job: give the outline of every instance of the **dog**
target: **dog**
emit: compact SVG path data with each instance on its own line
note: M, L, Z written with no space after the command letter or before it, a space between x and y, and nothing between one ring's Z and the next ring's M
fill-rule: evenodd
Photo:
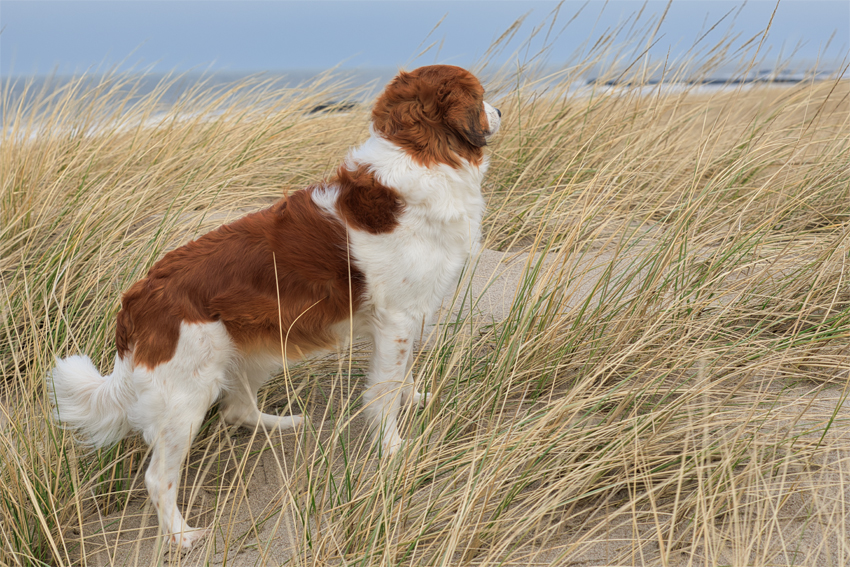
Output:
M334 177L286 196L270 207L236 220L168 253L124 293L116 324L116 355L113 373L103 378L86 355L59 359L46 381L57 419L93 448L112 445L133 432L140 432L152 451L144 479L162 531L173 545L191 548L207 531L189 527L176 506L182 464L209 408L219 400L221 417L229 424L283 431L300 425L303 417L262 414L257 405L257 389L286 361L317 351L336 348L357 336L370 337L374 345L363 400L366 415L384 454L396 453L402 443L397 424L400 404L425 401L412 382L413 340L424 319L435 314L445 294L455 286L463 266L478 247L484 206L480 185L489 163L483 149L500 127L501 112L483 100L484 89L474 75L458 66L435 65L397 74L374 104L368 141L350 151Z

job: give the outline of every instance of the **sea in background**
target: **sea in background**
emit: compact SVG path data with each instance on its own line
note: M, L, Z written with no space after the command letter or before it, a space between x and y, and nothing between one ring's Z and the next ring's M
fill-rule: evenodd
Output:
M560 93L575 94L638 89L654 92L703 92L763 85L789 85L846 76L850 49L850 3L839 1L644 0L597 0L472 2L458 1L371 2L362 0L334 2L254 2L232 1L151 2L31 1L3 0L0 42L0 118L4 131L21 109L37 114L68 89L85 96L108 90L124 106L155 93L163 112L193 94L224 95L236 85L250 85L268 97L320 92L326 99L315 101L316 112L370 101L398 70L436 62L455 64L474 70L493 98L515 91L541 95L557 84Z
M526 95L544 95L557 85L558 93L579 96L601 92L710 92L764 85L791 86L806 82L848 76L850 3L821 0L794 1L680 0L537 1L466 2L462 1L398 2L242 2L238 1L148 2L29 1L3 0L0 45L0 125L5 133L14 117L40 115L65 93L91 98L105 92L118 107L129 110L142 97L156 96L159 113L200 95L261 104L277 97L308 95L314 111L344 110L354 104L367 104L400 69L440 62L468 67L479 76L492 98L519 91Z
M18 109L41 107L70 87L82 94L112 89L112 97L124 95L123 102L130 109L133 103L157 91L160 110L164 113L188 95L220 96L240 85L249 85L257 92L291 96L301 92L325 92L326 98L316 102L312 112L345 110L355 104L367 103L396 75L398 68L299 69L259 73L217 71L213 72L155 73L118 72L64 75L13 76L0 78L3 107L0 123L5 127ZM513 68L509 66L476 70L487 90L497 97L520 87L525 93L543 95L556 84L563 94L563 82L569 83L568 92L577 96L608 91L640 89L649 92L679 92L686 89L697 93L765 85L788 86L847 77L848 62L839 60L829 62L798 60L772 65L764 62L736 67L728 65L706 70L695 65L669 69L655 61L626 67L597 65L578 74L571 66L542 65ZM244 92L237 89L232 96L243 96Z

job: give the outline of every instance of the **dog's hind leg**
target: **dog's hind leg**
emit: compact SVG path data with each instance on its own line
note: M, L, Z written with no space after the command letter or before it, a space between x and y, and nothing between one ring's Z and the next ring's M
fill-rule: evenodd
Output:
M270 371L268 367L253 361L246 360L236 366L232 374L229 387L225 392L221 405L221 414L225 422L253 429L261 425L268 431L275 430L286 430L296 427L302 423L303 417L299 415L287 416L279 416L260 412L257 403L257 392L260 386L268 379Z
M177 506L177 491L180 483L181 469L195 435L201 424L205 413L196 407L193 411L186 407L179 414L166 416L167 422L158 427L151 442L152 454L150 463L145 476L145 481L153 504L156 509L163 534L169 538L169 542L187 549L206 534L207 530L191 528L184 519Z
M205 414L221 390L229 358L232 353L232 344L221 323L190 324L182 323L177 349L171 359L150 369L144 366L136 366L133 375L137 397L130 419L142 432L151 449L151 459L144 480L157 513L162 531L171 543L187 549L205 535L206 530L190 528L177 506L177 494L180 484L182 466L189 452L190 447L203 422Z

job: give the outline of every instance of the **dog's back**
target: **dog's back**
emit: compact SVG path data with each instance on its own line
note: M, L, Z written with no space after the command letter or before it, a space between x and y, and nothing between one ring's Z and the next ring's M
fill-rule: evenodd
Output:
M296 192L268 208L221 227L167 254L151 268L147 276L130 287L123 297L116 328L116 346L120 356L132 355L135 363L151 368L173 357L179 338L180 323L222 322L239 349L245 351L280 349L282 335L293 352L307 353L332 347L338 338L333 335L333 325L347 319L359 308L364 287L363 276L346 251L345 227L315 205L310 197L312 189Z

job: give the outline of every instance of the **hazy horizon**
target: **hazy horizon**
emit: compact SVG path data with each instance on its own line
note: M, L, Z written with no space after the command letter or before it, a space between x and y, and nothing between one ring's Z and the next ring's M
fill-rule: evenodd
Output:
M850 2L827 0L803 2L748 2L677 0L671 4L657 32L653 21L667 9L667 2L564 2L553 27L549 23L558 3L542 1L466 2L258 2L210 1L156 2L120 1L116 2L4 0L0 5L0 76L75 74L116 69L120 71L245 73L327 69L336 66L345 69L389 69L436 62L471 66L516 20L526 15L525 21L508 47L492 59L497 63L507 63L535 28L546 22L525 53L515 56L526 60L545 44L549 46L547 62L557 66L614 29L653 39L632 47L657 59L677 59L701 37L700 46L711 47L726 35L738 36L732 44L738 47L764 30L776 10L769 35L761 42L760 59L814 62L818 57L828 65L846 59L850 42ZM416 55L431 45L431 49L417 59Z

